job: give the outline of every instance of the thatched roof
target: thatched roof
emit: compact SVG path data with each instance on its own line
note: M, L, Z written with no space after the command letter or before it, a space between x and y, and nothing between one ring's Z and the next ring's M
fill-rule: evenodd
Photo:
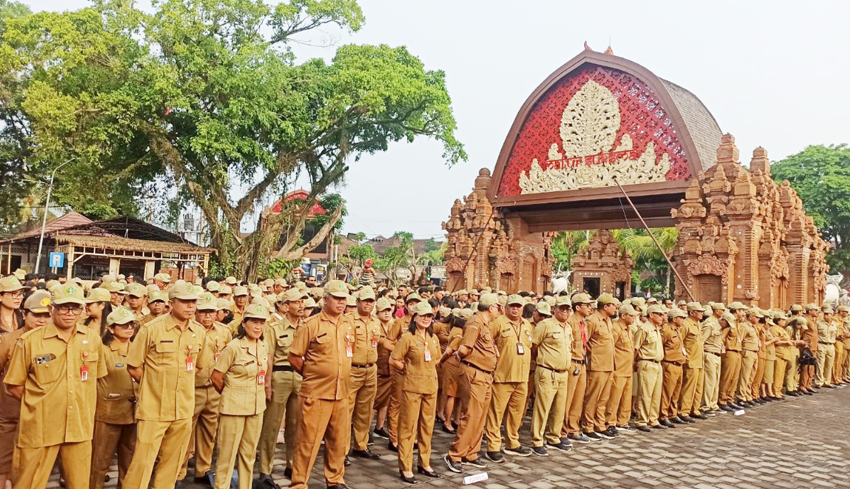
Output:
M143 251L157 253L205 254L210 254L215 251L211 248L206 248L184 243L172 243L160 241L154 241L124 238L116 236L62 235L64 234L57 234L54 239L59 243L64 244L71 244L76 246L116 250L121 251Z

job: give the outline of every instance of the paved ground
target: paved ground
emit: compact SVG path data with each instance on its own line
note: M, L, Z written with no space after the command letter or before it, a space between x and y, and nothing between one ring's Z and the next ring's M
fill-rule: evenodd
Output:
M759 406L740 416L725 414L695 424L646 434L640 433L621 435L618 439L577 446L572 452L565 454L551 450L548 457L509 458L505 464L491 464L487 471L488 480L474 484L483 489L550 489L558 487L601 488L718 488L725 489L850 487L850 387L821 390L819 394ZM357 460L347 469L346 481L354 489L407 487L398 478L396 456L377 438L373 450L383 457L378 461ZM418 487L457 487L463 484L463 475L450 473L441 459L451 441L450 435L435 432L433 467L445 475L444 479L432 481L420 476ZM309 487L323 489L320 455ZM274 474L280 485L287 485L281 469ZM523 442L527 441L527 426L523 434ZM476 473L468 469L464 475ZM204 486L187 485L193 489ZM114 479L107 486L114 487Z

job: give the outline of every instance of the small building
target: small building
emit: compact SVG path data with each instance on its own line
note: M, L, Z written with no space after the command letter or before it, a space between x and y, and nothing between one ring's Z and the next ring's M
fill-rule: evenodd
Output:
M214 249L198 246L162 228L132 217L124 216L98 221L93 221L78 213L72 211L47 223L44 232L41 259L37 260L41 227L22 232L0 241L0 270L7 274L19 268L36 273L52 272L93 281L105 274L133 274L138 277L149 278L161 270L172 275L172 279L182 278L190 281L208 274L209 258ZM63 254L61 267L51 267L50 252ZM39 270L34 269L39 261Z

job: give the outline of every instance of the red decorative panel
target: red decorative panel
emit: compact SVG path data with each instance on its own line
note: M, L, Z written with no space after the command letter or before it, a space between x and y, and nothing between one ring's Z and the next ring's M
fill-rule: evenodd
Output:
M498 196L520 195L519 178L521 173L530 169L533 159L537 159L542 168L546 170L549 147L554 143L561 144L560 128L562 115L570 100L590 79L611 90L619 104L621 123L615 140L620 141L625 133L631 137L635 154L642 154L649 142L654 142L657 160L666 152L671 161L670 169L666 175L666 180L684 180L690 178L690 167L672 121L653 90L634 76L618 70L599 67L587 67L561 80L538 100L524 123L514 145L500 181ZM603 156L595 161L606 162Z
M272 213L277 214L281 213L283 201L290 202L295 199L302 200L307 200L310 194L305 190L297 190L287 194L284 198L275 202L272 207ZM308 215L308 219L312 219L317 215L321 215L327 212L318 202L315 202Z

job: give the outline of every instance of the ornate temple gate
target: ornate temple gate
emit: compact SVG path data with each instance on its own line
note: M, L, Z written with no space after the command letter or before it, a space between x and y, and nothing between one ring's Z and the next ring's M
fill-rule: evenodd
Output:
M778 186L770 177L770 165L765 149L755 149L749 171L740 164L732 135L723 135L712 115L693 93L658 77L636 63L614 56L609 50L604 54L586 50L553 73L532 93L519 112L504 143L493 174L486 168L480 171L471 195L455 202L445 226L449 243L446 262L449 289L493 287L513 292L521 290L541 292L549 288L553 262L549 249L551 235L560 230L640 228L638 216L622 199L625 191L650 227L677 226L680 239L671 260L685 284L677 283L677 298L686 298L684 284L698 301L740 301L768 308L822 300L825 286L827 244L820 238L811 218L802 211L802 201L786 182Z

